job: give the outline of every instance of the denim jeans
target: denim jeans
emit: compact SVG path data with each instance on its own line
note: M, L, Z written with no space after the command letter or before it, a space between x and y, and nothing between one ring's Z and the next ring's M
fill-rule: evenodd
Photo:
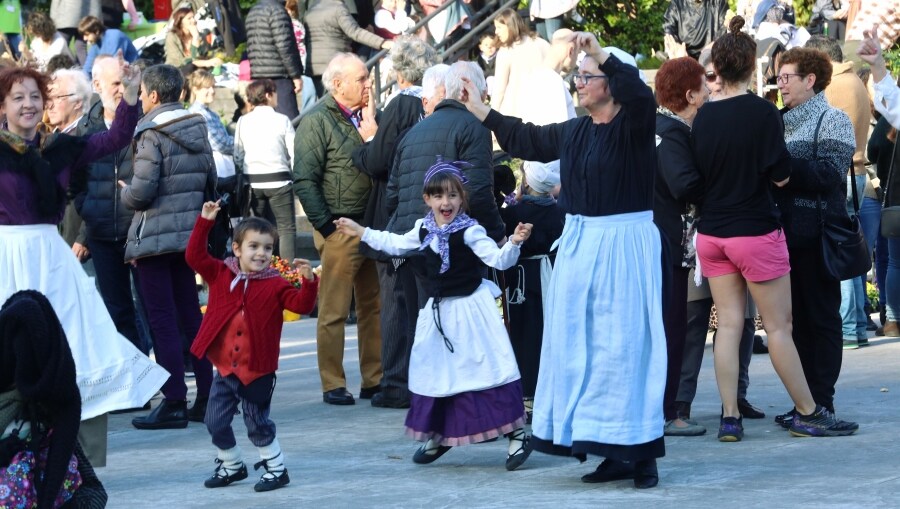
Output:
M842 334L844 339L867 339L865 306L866 300L866 274L853 279L841 281L841 299L840 312L842 320ZM859 214L860 224L870 250L874 247L875 241L879 231L881 208L877 200L863 196L866 180L865 176L854 176L860 202ZM854 213L852 193L848 178L847 207L849 215Z
M539 18L535 19L538 35L548 41L550 41L555 31L560 30L563 26L563 14L554 18L545 19Z
M900 318L900 238L888 238L888 263L887 274L885 279L886 309L886 319L892 321L898 321Z

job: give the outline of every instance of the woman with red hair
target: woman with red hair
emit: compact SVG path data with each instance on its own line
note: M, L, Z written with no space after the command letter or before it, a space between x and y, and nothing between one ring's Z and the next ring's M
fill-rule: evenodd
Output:
M664 306L664 321L668 358L668 366L663 411L666 422L665 434L671 436L697 436L705 433L705 427L687 418L678 417L675 401L678 390L687 328L687 287L690 269L695 263L692 240L693 203L697 202L702 192L703 180L695 165L691 147L691 126L700 108L709 99L709 90L706 85L704 68L689 56L666 61L660 68L655 79L658 108L656 117L657 175L655 182L654 221L663 233L669 280L667 296Z

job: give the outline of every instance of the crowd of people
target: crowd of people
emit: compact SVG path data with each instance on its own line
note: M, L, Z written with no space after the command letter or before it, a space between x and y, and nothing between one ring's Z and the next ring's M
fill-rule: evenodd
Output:
M105 465L108 413L151 411L131 421L140 430L178 429L202 421L216 450L216 469L203 485L216 489L249 477L231 423L238 405L264 472L253 489L266 492L290 483L271 413L284 310L316 315L317 360L324 403L406 409L405 432L421 444L411 459L430 464L455 447L507 437L506 470L521 468L532 452L604 460L581 480L590 484L630 478L638 489L657 487L666 436L701 436L707 431L690 415L713 303L718 317L713 360L722 408L716 438L725 443L744 439L743 419L766 417L746 399L756 315L761 317L771 361L794 406L773 420L796 437L853 435L860 424L836 417L835 398L844 351L868 345L867 275L872 265L881 296L883 334L900 337L900 219L893 217L900 89L887 70L878 24L863 31L855 52L870 74L871 94L832 34L812 35L778 53L773 77L781 110L757 84L758 38L766 23L781 23L784 5L761 1L751 28L739 14L726 21L715 1L702 14L675 0L663 30L674 55L657 72L652 90L634 56L587 33L557 28L547 4L539 36L514 9L500 11L476 61L441 62L438 50L413 33L404 2L381 3L370 32L341 0L323 0L305 9L293 1L260 0L246 17L251 81L244 92L249 108L230 131L212 109L218 60L204 44L190 6L174 10L163 64L143 66L125 34L89 12L74 24L87 47L71 46L50 15L31 13L25 31L35 37L20 63L0 70L0 302L0 443L18 448L23 416L53 461L34 496L43 508L72 484L61 468L75 461L87 497L103 496L91 466ZM379 112L368 67L350 42L388 50L396 89ZM361 387L351 392L343 365L350 308L357 312ZM296 199L312 226L320 270L296 256ZM851 233L865 252L849 261L828 244L830 228ZM320 99L295 124L306 77ZM498 153L523 161L517 175L495 161ZM208 288L209 303L202 315L196 283L198 273ZM21 346L29 334L48 354L44 358ZM272 266L274 254L289 262L288 280ZM59 395L29 372L58 378ZM188 373L195 378L196 392L189 407ZM699 21L708 29L701 35L684 23ZM67 51L68 66L52 62Z

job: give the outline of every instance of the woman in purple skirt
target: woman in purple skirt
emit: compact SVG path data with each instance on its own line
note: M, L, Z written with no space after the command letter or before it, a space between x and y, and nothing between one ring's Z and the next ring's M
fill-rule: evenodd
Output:
M524 430L525 414L520 376L507 332L504 327L495 302L500 289L483 278L484 265L503 270L513 265L518 258L521 244L529 237L532 224L519 224L502 249L487 236L484 228L466 214L465 178L459 167L467 163L448 163L439 161L426 172L423 198L431 210L410 232L400 235L364 228L345 217L335 221L339 233L358 236L374 249L397 257L413 250L422 250L425 255L430 298L418 318L409 369L410 409L406 419L407 434L424 443L414 455L413 461L420 464L431 463L454 446L483 442L504 435L510 440L505 468L514 470L523 464L531 450Z

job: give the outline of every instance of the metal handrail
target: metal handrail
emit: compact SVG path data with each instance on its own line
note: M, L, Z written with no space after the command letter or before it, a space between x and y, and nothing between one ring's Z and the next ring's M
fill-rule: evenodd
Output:
M477 20L494 8L493 12L482 20L464 36L448 48L441 51L440 60L443 61L475 38L480 36L494 21L502 10L518 5L519 0L510 0L496 8L495 7L501 0L490 0L484 7L471 16L471 20ZM384 89L389 89L395 84L396 80L391 81L382 88L380 68L377 64L387 55L389 49L381 49L365 63L367 68L374 71L374 83L375 91L374 95L378 106L381 106L381 96ZM414 33L437 15L451 6L457 0L447 0L436 10L421 20L415 25L404 33ZM300 114L292 120L292 124L296 128L304 114ZM441 48L449 40L446 38L435 46L435 50ZM319 104L324 98L324 96L316 101L315 105Z
M518 4L518 0L508 0L505 4L495 7L501 0L490 0L484 7L473 15L470 19L477 20L493 9L493 13L488 16L479 23L457 42L441 52L440 60L444 61L451 56L459 49L474 39L481 36L489 27L498 16L500 12L506 8L511 8ZM392 80L383 87L381 86L380 71L380 67L374 66L375 80L375 96L379 106L381 102L382 88L389 89L396 83L396 80ZM440 44L436 45L436 49L445 44L448 39L445 38Z

